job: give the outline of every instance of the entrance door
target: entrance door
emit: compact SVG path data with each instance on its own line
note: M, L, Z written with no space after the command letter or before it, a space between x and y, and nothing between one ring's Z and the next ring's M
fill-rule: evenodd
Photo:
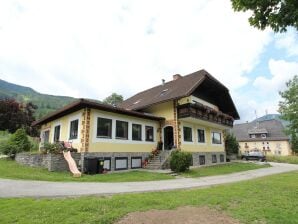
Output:
M163 135L164 139L164 149L167 150L171 150L174 145L173 127L172 126L168 126L163 129L164 131L163 130L164 137Z

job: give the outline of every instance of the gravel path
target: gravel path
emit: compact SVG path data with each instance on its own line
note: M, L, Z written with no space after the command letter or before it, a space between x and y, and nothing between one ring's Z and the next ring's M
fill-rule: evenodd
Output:
M71 196L94 195L107 195L123 193L142 192L159 191L192 188L200 188L242 181L275 174L298 170L298 165L277 163L270 163L273 167L253 170L218 176L214 176L198 178L185 178L170 180L155 181L135 182L107 183L90 183L58 182L36 181L0 179L0 198L11 197L60 197Z

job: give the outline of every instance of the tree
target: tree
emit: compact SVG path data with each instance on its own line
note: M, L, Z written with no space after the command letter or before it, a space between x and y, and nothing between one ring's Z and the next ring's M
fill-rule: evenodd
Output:
M34 115L34 113L37 108L38 107L31 103L30 102L26 104L22 104L13 99L0 99L0 130L7 130L11 133L14 133L17 129L24 128L28 134L36 136L37 134L37 129L31 127L32 122L35 120Z
M123 96L116 93L112 93L111 95L105 98L102 102L105 104L107 104L115 106L120 103L123 102Z
M250 25L262 30L263 30L267 27L271 27L274 32L285 32L288 26L291 26L298 30L298 0L232 0L232 6L235 11L244 11L251 10L253 13L249 20Z
M11 157L14 158L15 154L21 152L25 152L30 151L30 150L32 146L30 142L26 133L25 129L19 129L12 135L11 135L9 139L1 144L0 147L0 153L2 153Z
M228 155L231 154L238 154L239 150L239 146L240 148L238 141L237 141L235 136L232 134L227 133L225 137L225 148L226 152Z
M279 110L282 119L289 121L289 125L286 128L286 133L291 137L291 141L292 149L294 152L298 152L298 76L296 76L298 75L294 76L292 80L291 80L286 83L287 89L283 92L279 93L283 99L284 100L279 102Z

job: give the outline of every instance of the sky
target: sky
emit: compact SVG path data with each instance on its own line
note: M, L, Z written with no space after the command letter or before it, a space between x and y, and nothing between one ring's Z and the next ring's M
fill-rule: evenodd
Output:
M103 99L115 91L127 98L139 92L160 84L162 79L170 81L174 74L186 75L202 69L206 70L226 86L230 92L241 118L240 123L250 121L267 113L277 113L278 103L281 99L278 92L285 90L286 82L298 73L298 32L290 28L286 33L278 34L268 29L261 31L250 26L248 22L249 12L243 13L233 11L229 0L189 0L185 1L167 0L160 1L154 0L96 0L92 1L60 0L28 0L24 1L0 0L0 79L30 87L41 93L56 95L64 95L81 98Z

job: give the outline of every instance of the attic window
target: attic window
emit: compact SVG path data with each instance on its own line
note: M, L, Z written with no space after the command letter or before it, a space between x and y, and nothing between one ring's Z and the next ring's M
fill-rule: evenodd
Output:
M165 95L168 90L169 89L166 89L162 90L162 91L160 95L161 96Z
M132 104L134 104L134 105L138 104L141 100L140 99L138 100Z

